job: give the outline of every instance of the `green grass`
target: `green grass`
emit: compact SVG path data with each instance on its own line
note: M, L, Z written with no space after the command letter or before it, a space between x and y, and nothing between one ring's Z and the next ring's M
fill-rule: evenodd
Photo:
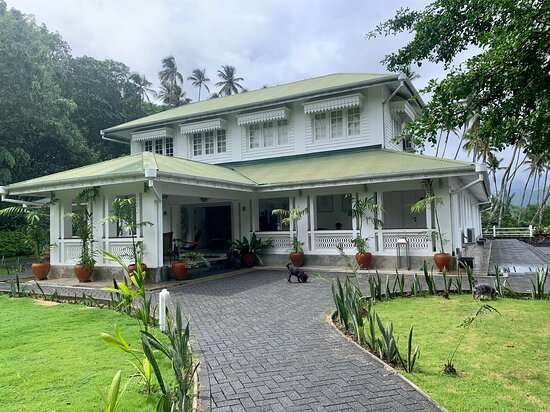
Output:
M129 356L106 344L100 337L101 332L113 333L115 323L119 325L126 339L132 344L139 347L139 328L136 320L114 311L67 304L45 305L28 298L11 299L4 295L0 297L0 366L0 411L38 411L42 412L63 411L99 411L102 404L103 395L107 390L116 371L122 369L124 384L133 372ZM140 392L140 384L134 379L129 385L122 399L120 411L153 411L156 400Z
M403 373L437 401L451 411L516 410L550 410L550 321L550 301L503 299L488 303L495 307L502 314L489 314L469 330L455 358L454 364L458 371L458 377L445 376L441 372L448 355L454 348L463 329L457 327L463 320L474 312L481 304L468 295L456 296L452 295L450 300L434 297L403 298L376 304L376 311L384 321L392 320L402 353L406 353L406 345L409 328L414 325L414 343L421 346L421 356L417 364L417 370L411 374Z

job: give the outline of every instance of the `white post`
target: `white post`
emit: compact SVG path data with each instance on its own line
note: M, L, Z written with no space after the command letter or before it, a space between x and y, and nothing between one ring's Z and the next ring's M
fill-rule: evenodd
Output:
M529 236L532 237L533 237L533 226L531 225L529 225Z
M167 289L161 289L163 290L159 293L158 316L160 329L163 333L167 331L167 323L166 310L167 306L170 296L170 294Z
M492 228L493 234L493 238L496 238L496 227L494 224Z

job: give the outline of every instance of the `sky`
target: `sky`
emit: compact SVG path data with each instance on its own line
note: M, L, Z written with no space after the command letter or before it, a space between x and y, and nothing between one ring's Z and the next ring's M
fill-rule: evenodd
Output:
M330 0L304 1L272 0L244 0L240 1L198 0L148 0L7 0L8 6L35 16L37 22L46 24L49 30L58 32L70 46L74 56L86 55L99 59L111 59L123 62L134 71L144 74L157 87L162 57L174 55L180 71L188 78L194 68L205 68L211 80L211 88L215 89L216 71L223 64L236 66L238 76L244 77L244 87L253 89L335 72L386 72L381 62L385 55L405 44L411 36L404 34L394 37L382 37L367 39L366 34L379 23L393 16L401 6L421 10L429 2L422 0L399 1L395 0L375 1L349 0L345 2ZM432 78L441 78L445 75L442 66L424 63L420 68L413 68L421 77L414 82L419 90ZM187 82L185 87L188 97L196 100L198 91ZM453 157L458 145L458 139L450 139L448 154ZM468 159L462 152L458 158ZM426 153L433 153L433 149L427 148Z

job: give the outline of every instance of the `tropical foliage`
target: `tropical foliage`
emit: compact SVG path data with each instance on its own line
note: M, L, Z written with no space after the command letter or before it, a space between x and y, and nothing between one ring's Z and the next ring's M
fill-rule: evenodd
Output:
M217 73L220 80L216 84L216 86L220 87L218 94L224 96L228 96L233 94L237 94L246 90L241 83L245 79L236 75L236 70L234 66L226 65L222 65Z
M283 209L274 209L272 212L273 215L281 218L281 224L289 228L294 231L292 249L292 253L303 253L303 243L299 241L299 225L297 224L306 214L308 209L293 208L289 210Z

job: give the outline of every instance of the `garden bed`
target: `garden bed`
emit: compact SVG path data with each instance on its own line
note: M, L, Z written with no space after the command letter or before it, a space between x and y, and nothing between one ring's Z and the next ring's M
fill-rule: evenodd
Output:
M391 319L401 355L406 356L410 327L414 325L413 346L420 346L420 355L411 374L401 369L401 373L417 385L439 403L451 411L492 410L541 410L546 408L550 401L550 368L550 302L546 300L514 299L509 298L486 302L500 313L490 312L466 330L458 327L483 304L468 295L451 295L449 300L435 295L393 299L377 302L373 308L385 325ZM462 335L463 339L454 358L457 376L447 375L442 372L449 355L455 348Z

